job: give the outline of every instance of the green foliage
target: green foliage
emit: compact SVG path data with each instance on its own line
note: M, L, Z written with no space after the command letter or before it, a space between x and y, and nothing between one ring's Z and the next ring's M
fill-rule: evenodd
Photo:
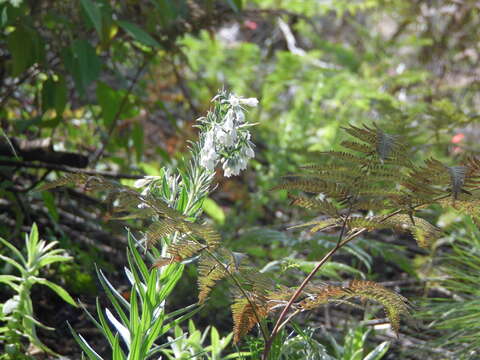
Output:
M438 267L444 280L432 285L438 287L444 291L442 292L452 296L434 298L425 303L424 310L420 315L422 318L430 321L428 329L443 330L439 337L435 340L435 344L441 344L451 350L458 359L473 359L478 356L480 327L478 323L479 311L479 287L480 263L479 259L480 249L480 230L470 219L466 218L456 225L452 235L456 237L452 245L452 251L439 259Z
M231 342L232 338L232 333L225 337L221 338L216 327L208 327L202 332L195 327L194 323L190 319L188 326L188 331L184 332L180 326L175 327L173 335L177 340L173 341L174 338L168 338L171 343L170 348L162 351L169 360L194 359L202 359L215 360L243 358L250 354L246 352L241 353L239 352L224 356L222 356L222 352L226 349ZM208 340L210 345L205 344Z
M166 314L164 303L173 290L182 273L182 265L172 265L165 272L150 271L136 248L137 244L133 236L129 233L129 242L128 253L129 265L126 269L126 274L131 284L130 299L126 300L108 280L101 270L96 270L103 289L110 301L113 310L107 308L103 309L97 300L97 314L98 320L84 308L88 316L109 342L114 358L121 359L147 359L152 358L171 343L177 341L181 336L160 345L156 344L157 339L164 335L171 329L195 314L200 309L194 305ZM102 359L81 335L77 334L75 330L70 328L80 346L89 359ZM127 352L123 351L122 342L126 346Z
M29 235L25 234L25 255L6 240L0 237L0 242L12 253L12 257L0 253L0 260L4 263L12 266L19 275L0 275L0 283L9 286L16 294L0 306L0 320L3 324L0 328L0 339L4 345L5 353L0 356L1 359L25 359L28 346L25 345L24 340L43 351L56 354L41 342L37 335L37 326L49 330L55 330L35 320L31 292L32 287L37 284L48 287L64 300L73 306L78 306L64 288L40 276L40 271L54 263L71 261L72 257L65 255L64 249L55 249L57 242L51 242L47 244L44 240L39 240L37 225L33 224Z

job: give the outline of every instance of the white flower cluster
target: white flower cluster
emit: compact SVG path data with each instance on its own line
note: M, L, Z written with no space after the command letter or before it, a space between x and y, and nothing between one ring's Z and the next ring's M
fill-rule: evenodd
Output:
M226 177L237 175L247 167L248 160L254 157L253 144L250 140L250 133L247 128L252 125L245 122L245 111L244 106L255 107L259 104L257 98L243 98L230 94L228 97L224 92L213 99L221 105L213 113L209 113L206 118L201 120L205 126L201 136L200 165L212 172L220 161L222 165Z

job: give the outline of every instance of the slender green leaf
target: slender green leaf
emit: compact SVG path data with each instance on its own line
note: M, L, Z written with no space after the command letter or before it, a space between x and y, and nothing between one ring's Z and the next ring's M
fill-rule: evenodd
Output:
M363 360L381 360L388 350L390 345L390 342L386 341L380 344L367 355Z
M86 354L90 360L102 360L104 359L93 350L93 349L84 338L80 335L76 333L76 332L71 326L69 322L67 322L68 328L69 326L70 331L79 345Z
M80 0L83 8L88 16L89 20L91 21L95 28L100 38L102 35L102 19L101 12L98 6L94 1L90 0Z
M60 286L47 280L42 278L34 277L34 281L37 283L44 285L48 287L52 290L65 301L71 305L77 307L79 307L78 306L71 296L69 295L67 291Z
M118 21L118 25L136 40L144 44L145 45L153 47L160 47L160 44L151 36L139 27L136 25L130 22L126 21Z

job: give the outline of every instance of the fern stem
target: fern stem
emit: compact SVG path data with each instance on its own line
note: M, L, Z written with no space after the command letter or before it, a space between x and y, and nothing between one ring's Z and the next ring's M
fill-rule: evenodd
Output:
M288 321L284 321L285 317L295 301L309 282L326 262L343 246L348 242L342 241L345 231L348 219L351 213L352 205L351 205L344 219L336 245L326 254L324 256L315 267L307 276L296 290L289 300L286 306L285 306L276 322L268 340L266 343L262 358L263 360L267 360L273 341L282 327L285 326ZM290 316L287 320L291 320Z

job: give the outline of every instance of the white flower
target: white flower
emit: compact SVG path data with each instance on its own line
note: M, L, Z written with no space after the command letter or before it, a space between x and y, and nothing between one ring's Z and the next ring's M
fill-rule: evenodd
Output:
M229 102L231 106L236 107L240 105L240 98L232 94L230 94L228 101Z
M237 140L237 131L235 126L233 113L227 113L226 120L223 126L217 128L216 137L219 143L227 147L232 147Z
M7 315L11 313L18 307L19 303L19 297L20 296L16 295L15 296L6 301L3 306L3 315Z
M254 98L248 98L244 99L240 99L240 103L244 105L250 106L251 107L255 107L259 104L258 99Z
M238 158L234 158L226 160L223 165L224 175L225 177L238 176L241 171L246 169L247 167L247 159L243 157L236 157Z
M241 105L244 105L252 107L256 107L258 104L258 99L254 98L244 98L238 97L235 95L231 94L229 97L228 101L232 107L237 107Z
M249 146L248 145L243 148L243 152L244 156L246 156L248 158L252 158L254 157L254 153L253 149Z

